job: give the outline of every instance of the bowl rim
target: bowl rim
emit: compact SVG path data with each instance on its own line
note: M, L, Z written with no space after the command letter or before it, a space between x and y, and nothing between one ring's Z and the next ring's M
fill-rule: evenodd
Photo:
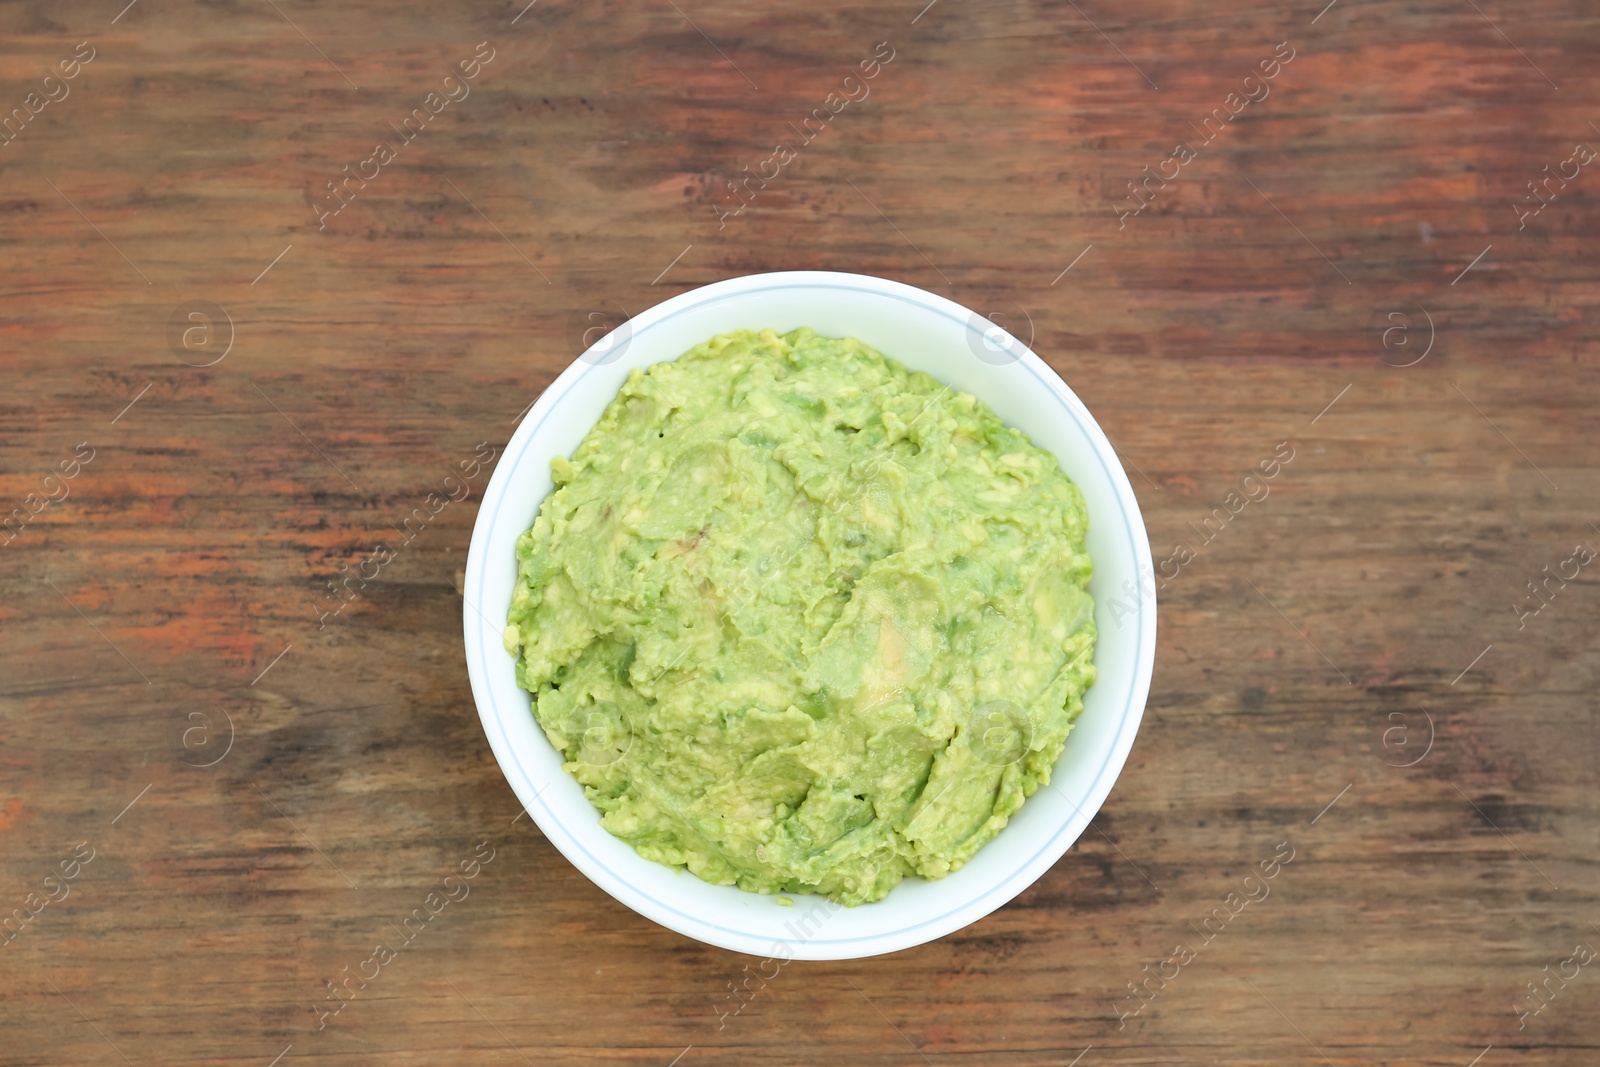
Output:
M548 840L591 881L634 911L685 936L734 951L806 959L847 959L903 950L958 930L1004 905L1042 876L1077 840L1103 804L1127 759L1142 721L1154 665L1157 614L1153 588L1141 589L1136 602L1135 653L1115 735L1080 804L1056 790L1074 810L1027 858L977 893L959 900L941 915L873 934L844 937L773 938L725 927L638 890L601 859L540 799L550 782L538 788L500 722L501 716L490 682L489 646L504 652L499 640L486 641L482 624L491 622L474 605L484 603L487 543L498 524L512 474L544 423L580 380L610 360L590 356L605 353L614 337L608 333L564 369L527 410L504 449L481 499L469 547L463 586L463 626L469 678L480 721L502 773ZM980 335L992 325L978 313L944 297L904 283L868 275L829 271L779 271L737 276L676 294L626 321L629 344L647 329L706 305L774 289L833 288L891 297L951 320ZM1013 338L1015 359L1072 414L1109 479L1128 535L1135 574L1153 574L1152 556L1139 504L1117 453L1085 405L1058 374L1026 345Z

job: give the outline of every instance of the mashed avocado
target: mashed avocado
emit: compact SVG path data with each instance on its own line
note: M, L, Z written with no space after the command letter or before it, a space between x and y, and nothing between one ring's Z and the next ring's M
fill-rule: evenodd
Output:
M962 866L1049 777L1096 670L1084 500L1054 459L980 403L851 339L833 340L803 328L788 334L741 331L712 338L674 361L635 371L571 458L553 461L555 488L516 547L521 569L504 638L539 723L602 815L602 825L648 858L757 893L816 892L848 905L881 899L908 874L937 879Z

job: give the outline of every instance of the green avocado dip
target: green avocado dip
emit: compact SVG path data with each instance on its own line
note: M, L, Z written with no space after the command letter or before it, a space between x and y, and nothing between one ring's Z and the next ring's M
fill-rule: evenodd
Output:
M677 360L635 371L573 455L552 462L555 488L516 547L520 570L504 637L538 722L601 814L601 825L647 858L756 893L817 893L849 906L881 899L908 874L937 879L961 867L1049 777L1096 672L1084 499L1054 458L978 402L855 341L798 331L731 332L698 345Z

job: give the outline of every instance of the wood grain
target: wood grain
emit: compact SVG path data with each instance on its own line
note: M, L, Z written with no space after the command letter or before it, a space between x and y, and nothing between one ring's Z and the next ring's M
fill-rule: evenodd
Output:
M0 914L55 895L0 952L1 1064L892 1064L1592 1064L1600 1046L1600 970L1586 966L1518 1027L1527 989L1600 935L1596 579L1586 569L1520 627L1513 605L1580 543L1600 545L1598 176L1586 168L1520 229L1514 204L1581 142L1600 147L1599 14L1576 2L1214 5L1185 0L901 4L371 5L22 1L0 11L0 117L86 40L96 57L0 151L0 515L63 492L0 548L0 705L4 714ZM728 989L760 962L690 942L631 913L589 883L523 819L482 738L463 669L458 585L483 474L341 613L318 624L326 583L370 553L481 441L500 448L519 414L576 354L573 324L590 311L633 314L673 293L749 271L850 269L903 279L1017 324L1090 406L1127 461L1159 561L1281 440L1297 458L1163 590L1157 672L1138 746L1093 829L1032 889L970 929L886 959L787 966L739 1010ZM483 41L495 58L323 228L315 204ZM1294 60L1136 216L1117 221L1129 182L1162 162L1283 41ZM484 841L494 860L335 1017L324 983L348 973ZM894 59L734 218L728 184L754 169L883 41ZM1296 858L1142 1007L1129 994L1286 840ZM173 348L168 329L204 303L223 310L205 347ZM68 482L43 482L83 443L94 455ZM95 858L60 882L81 841Z

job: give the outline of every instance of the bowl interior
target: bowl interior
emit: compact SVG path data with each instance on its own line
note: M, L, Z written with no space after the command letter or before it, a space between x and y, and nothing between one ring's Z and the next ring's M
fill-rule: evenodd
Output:
M507 778L546 836L591 879L633 909L687 936L753 955L824 959L848 958L907 948L966 925L1009 900L1046 870L1080 834L1109 791L1133 741L1145 702L1155 649L1154 593L1135 593L1152 562L1134 494L1113 450L1083 405L1045 364L1020 344L995 350L991 324L951 301L899 283L845 273L793 272L740 278L684 293L634 318L611 336L605 362L578 361L557 379L523 419L494 472L477 519L467 567L464 617L469 673L487 737ZM516 576L514 545L551 489L550 460L572 452L619 390L630 370L672 358L720 331L769 327L782 331L808 325L829 336L856 336L894 359L980 398L1058 459L1086 497L1099 639L1094 657L1099 675L1047 788L1041 788L1001 834L960 870L937 882L907 879L883 901L848 909L802 894L787 908L772 898L712 884L643 859L600 827L598 815L532 718L529 694L518 688L500 637Z

